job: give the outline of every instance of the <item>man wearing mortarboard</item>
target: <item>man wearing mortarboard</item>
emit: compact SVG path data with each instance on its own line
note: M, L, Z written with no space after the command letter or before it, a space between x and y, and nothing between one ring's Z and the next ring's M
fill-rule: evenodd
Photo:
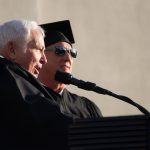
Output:
M70 22L69 20L62 20L64 21L60 21L46 24L42 24L41 26L45 31L46 36L44 40L45 42L45 48L46 46L45 54L47 58L47 64L43 65L43 66L39 74L39 79L45 86L50 93L54 98L59 105L61 110L63 113L71 115L78 118L93 118L102 117L101 111L100 110L95 104L95 103L85 97L81 96L80 96L69 91L66 87L66 85L60 82L55 80L55 75L57 70L69 73L71 73L72 69L73 59L77 57L77 53L76 49L74 49L72 44L74 44L75 43L71 27Z

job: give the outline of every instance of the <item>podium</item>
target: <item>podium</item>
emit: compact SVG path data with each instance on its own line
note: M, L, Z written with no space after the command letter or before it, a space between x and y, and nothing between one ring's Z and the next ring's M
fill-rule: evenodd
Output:
M112 117L108 117L93 119L79 119L74 121L74 123L69 126L68 133L68 144L69 150L150 150L150 116L148 115L135 115L133 116L126 116Z

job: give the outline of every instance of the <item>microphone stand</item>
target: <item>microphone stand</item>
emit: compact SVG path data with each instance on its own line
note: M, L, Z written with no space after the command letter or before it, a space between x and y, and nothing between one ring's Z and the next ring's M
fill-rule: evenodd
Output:
M127 97L126 96L118 95L106 89L102 88L98 86L94 83L90 82L86 82L82 80L77 79L75 78L69 73L58 71L57 71L55 76L55 80L59 81L65 84L72 84L82 89L89 90L89 91L93 91L100 94L107 95L111 96L126 102L136 107L143 113L146 115L150 115L150 112L140 105L134 102L134 101Z
M107 95L111 96L124 101L136 107L143 113L146 115L150 115L150 112L147 110L142 106L135 102L129 98L125 96L119 95L116 94L110 91L105 89L98 86L94 83L90 82L86 82L82 80L78 80L78 79L72 77L71 80L71 84L78 86L78 87L86 90L93 91L100 94Z

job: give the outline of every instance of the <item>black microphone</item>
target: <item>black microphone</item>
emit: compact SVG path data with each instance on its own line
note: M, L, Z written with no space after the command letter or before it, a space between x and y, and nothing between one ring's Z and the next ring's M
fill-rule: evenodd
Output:
M145 109L145 108L138 104L134 102L134 101L127 97L126 96L118 95L106 89L102 88L98 86L94 83L90 82L86 82L82 80L79 80L73 77L73 75L69 73L58 71L57 71L55 75L55 80L56 80L65 84L71 84L76 86L82 89L83 89L96 92L97 93L111 96L124 101L136 107L142 112L145 114L146 114L150 115L149 111Z
M73 77L73 75L69 73L60 71L57 71L55 75L55 80L56 80L65 84L71 84L76 86L82 89L89 90L89 91L93 91L97 92L101 94L108 94L111 92L107 90L96 86L96 84L91 82L86 82L82 80L79 80Z

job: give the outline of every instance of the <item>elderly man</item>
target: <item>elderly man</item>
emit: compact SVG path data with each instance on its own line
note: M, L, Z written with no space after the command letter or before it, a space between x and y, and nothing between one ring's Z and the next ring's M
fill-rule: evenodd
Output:
M1 120L0 129L0 135L1 139L0 144L0 149L8 150L9 149L21 150L26 149L36 149L40 150L51 149L55 150L65 147L64 135L63 134L67 123L73 120L72 118L61 113L59 107L53 98L41 84L37 79L36 79L43 64L47 62L44 52L45 48L44 39L44 33L42 28L38 26L36 22L32 21L22 20L12 20L5 23L0 26L0 98L1 102L0 109L0 116Z
M62 112L80 118L94 118L101 117L102 115L100 109L90 100L85 97L80 96L71 92L67 90L65 84L62 83L55 80L55 74L57 70L69 73L71 73L72 69L73 61L77 56L77 50L73 48L72 44L74 43L74 39L71 28L70 22L69 20L66 20L62 21L51 23L41 25L45 30L46 31L45 44L46 47L45 54L47 58L47 64L44 64L39 74L39 80L46 86L49 93L53 96L55 100L59 105Z

